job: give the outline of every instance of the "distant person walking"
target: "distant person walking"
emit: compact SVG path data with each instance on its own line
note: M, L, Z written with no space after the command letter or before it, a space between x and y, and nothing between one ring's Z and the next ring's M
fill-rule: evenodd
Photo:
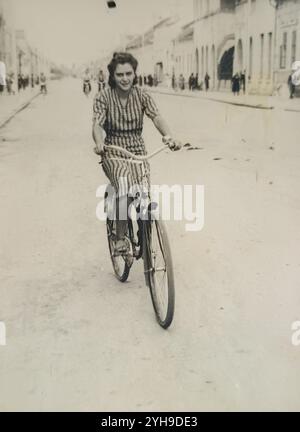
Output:
M292 81L292 74L290 74L288 78L288 83L287 81L288 85L290 94L290 98L291 100L294 96L295 90L295 86Z
M180 90L184 90L185 88L185 80L183 74L180 74L179 79L179 86Z
M205 75L204 82L205 80L205 90L208 91L209 89L209 85L210 77L207 72Z
M240 77L238 73L236 73L232 78L232 91L234 95L239 95L240 89Z
M9 95L11 95L15 94L14 87L14 74L12 71L8 76L6 81L7 85L7 90Z
M197 72L195 77L193 90L198 90L199 88L199 76Z
M195 81L194 74L192 73L189 78L188 82L189 88L189 90L193 90L195 83Z
M47 94L47 80L45 75L42 71L40 78L40 89L41 93L46 94Z
M6 86L6 67L4 62L3 62L0 57L0 95L3 94L5 86Z
M98 76L98 91L100 92L105 89L106 85L105 78L105 76L102 70L100 70Z
M148 86L153 87L153 85L154 81L152 76L150 73L148 76L147 83L148 81Z
M245 72L246 71L240 73L240 85L242 89L243 93L244 94L245 94L246 88L246 76Z
M172 75L172 87L174 91L176 87L176 78L174 72Z

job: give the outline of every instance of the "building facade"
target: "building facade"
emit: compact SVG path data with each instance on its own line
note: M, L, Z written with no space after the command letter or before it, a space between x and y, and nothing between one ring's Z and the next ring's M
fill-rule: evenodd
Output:
M194 30L195 72L199 74L200 80L203 80L207 72L211 79L210 84L212 88L217 88L218 80L223 81L223 85L226 86L227 81L231 79L233 72L235 37L234 25L235 19L235 1L209 0L194 0Z
M13 4L12 4L11 0L0 0L0 60L4 62L6 66L6 72L7 76L13 76L13 90L17 91L17 76L20 74L28 77L32 77L36 78L42 71L48 76L50 76L50 62L36 49L31 46L28 42L24 31L15 29Z
M245 73L247 84L247 92L252 93L260 93L271 94L273 89L273 70L275 39L275 27L276 7L270 0L194 0L195 38L195 55L197 66L197 70L202 77L207 73L210 75L212 87L216 89L226 88L230 89L232 76L236 73Z
M191 74L191 73L195 73L197 68L196 67L194 53L195 53L194 46L194 23L192 22L181 27L176 38L174 39L173 44L173 52L174 62L175 66L173 71L176 77L182 74L186 82Z
M126 46L126 50L132 52L139 61L139 75L156 75L158 82L169 81L174 74L177 78L182 74L186 81L191 73L198 74L199 82L203 81L206 74L210 76L210 89L231 91L231 82L233 75L237 73L245 75L245 82L246 92L250 94L261 94L270 95L275 93L286 84L293 62L300 59L300 0L193 0L192 9L192 20L183 20L182 17L161 19L150 29L146 32L133 38Z
M276 26L277 32L275 54L275 63L274 72L275 80L279 89L287 91L286 85L291 70L292 64L296 61L300 61L300 0L282 0L278 2L276 21Z
M7 74L16 73L16 47L15 32L11 2L8 0L0 0L0 59L5 63L6 67Z
M30 45L27 40L25 32L22 30L16 30L16 44L17 66L17 73L22 75L29 76L34 76L35 78L43 72L46 76L50 76L50 61L37 50Z
M260 94L272 94L274 86L274 66L276 27L275 25L276 19L276 4L268 0L251 0L243 1L236 1L235 14L235 27L234 72L244 71L247 79L247 84L249 93Z

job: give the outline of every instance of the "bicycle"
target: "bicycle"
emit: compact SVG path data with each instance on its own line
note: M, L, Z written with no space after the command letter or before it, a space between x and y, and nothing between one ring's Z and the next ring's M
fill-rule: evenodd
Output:
M157 321L162 328L167 329L171 324L174 316L175 302L175 285L171 251L166 229L164 222L157 216L157 203L152 202L148 193L138 198L143 198L136 204L133 199L131 210L135 211L140 217L135 221L131 214L128 215L128 221L125 239L128 246L128 251L124 254L115 253L115 246L117 241L116 226L116 217L106 219L108 243L111 259L115 275L119 281L123 283L127 281L132 266L135 260L143 259L144 265L144 272L146 284L149 287L152 301ZM166 149L165 145L153 152L152 154L144 156L138 156L120 147L112 145L104 146L105 151L116 150L125 155L130 159L119 158L122 162L135 163L140 163L143 167L143 162L152 158ZM109 198L107 191L105 197L105 208L106 214L115 215L115 202Z
M83 84L83 90L84 94L88 97L91 91L92 90L90 81L86 80L85 80Z

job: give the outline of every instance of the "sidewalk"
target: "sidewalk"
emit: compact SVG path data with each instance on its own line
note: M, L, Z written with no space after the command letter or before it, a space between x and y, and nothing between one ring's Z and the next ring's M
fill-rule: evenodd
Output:
M289 111L300 112L300 98L291 99L281 96L272 96L250 95L239 94L239 96L235 96L230 92L218 91L203 91L175 90L174 89L161 86L149 88L148 89L152 92L177 96L205 99L228 104L244 107L259 109L279 109Z
M40 94L39 87L35 87L34 89L30 88L15 94L16 95L9 95L5 94L0 97L0 129L8 123L17 113L25 108L29 105L32 100Z

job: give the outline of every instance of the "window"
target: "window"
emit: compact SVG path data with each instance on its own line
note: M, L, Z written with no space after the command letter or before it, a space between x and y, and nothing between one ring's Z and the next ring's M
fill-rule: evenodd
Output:
M292 32L292 41L291 58L291 63L295 62L296 60L296 47L297 41L296 43L297 37L297 32L296 30Z
M285 32L284 31L282 39L282 43L280 47L280 67L281 69L285 69L286 67L286 62L287 44L287 33Z
M264 72L264 34L261 34L260 39L261 48L260 55L260 76L262 79Z

